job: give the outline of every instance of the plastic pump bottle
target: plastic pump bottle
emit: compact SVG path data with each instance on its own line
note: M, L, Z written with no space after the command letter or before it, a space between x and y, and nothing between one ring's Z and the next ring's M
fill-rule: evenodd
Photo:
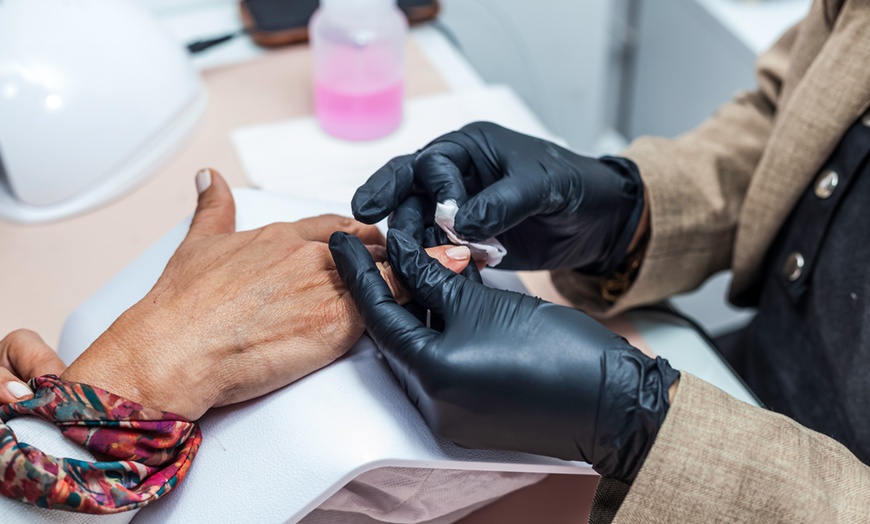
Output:
M314 87L316 116L324 130L334 136L351 140L368 140L386 136L401 124L404 88L404 54L407 32L407 18L397 7L396 0L321 0L320 6L311 19L309 29L310 40L314 55Z

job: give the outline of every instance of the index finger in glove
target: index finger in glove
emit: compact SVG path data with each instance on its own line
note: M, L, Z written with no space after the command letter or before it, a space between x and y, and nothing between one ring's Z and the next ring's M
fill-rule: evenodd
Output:
M399 229L411 236L419 243L423 245L426 226L426 203L423 197L419 195L411 195L399 204L389 217L388 225L390 229Z
M362 316L367 329L381 351L387 358L393 371L403 382L414 359L438 333L426 327L411 313L396 303L389 287L382 277L378 268L363 244L357 238L345 233L335 232L330 239L329 247L335 261L338 272Z
M404 287L416 301L440 315L447 321L461 308L462 298L459 294L459 290L463 285L465 278L451 271L429 256L419 244L399 230L389 230L387 238L387 249L388 257L394 273Z
M436 202L442 203L452 199L461 205L468 199L463 175L472 165L472 159L468 150L462 144L467 141L460 132L453 132L439 138L425 148L418 154L413 167L415 180L424 187Z
M361 222L368 224L374 224L385 218L392 212L411 194L414 183L413 161L416 155L411 154L395 157L377 171L361 186L357 189L352 199L351 206L354 217Z

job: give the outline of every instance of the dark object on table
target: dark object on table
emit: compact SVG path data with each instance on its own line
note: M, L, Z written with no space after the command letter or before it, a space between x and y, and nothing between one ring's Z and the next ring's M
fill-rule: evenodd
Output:
M305 42L308 40L308 22L319 4L318 0L241 0L240 6L243 22L252 39L260 46L273 47ZM421 23L435 18L439 10L438 0L398 0L398 6L406 15L411 24Z

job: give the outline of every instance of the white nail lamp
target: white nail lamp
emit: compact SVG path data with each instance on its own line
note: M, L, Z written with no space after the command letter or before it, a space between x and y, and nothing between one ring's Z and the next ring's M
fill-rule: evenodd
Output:
M0 218L32 223L55 220L84 212L118 197L141 182L175 151L195 126L205 107L205 93L184 47L171 37L145 9L128 0L0 0Z

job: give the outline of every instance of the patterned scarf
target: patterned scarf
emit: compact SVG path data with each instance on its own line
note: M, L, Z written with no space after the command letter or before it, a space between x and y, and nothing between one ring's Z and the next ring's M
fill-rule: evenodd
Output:
M0 469L3 475L0 492L4 496L40 507L95 514L115 513L139 508L159 498L170 491L184 479L202 440L202 434L198 425L177 415L146 407L95 387L62 380L52 374L30 380L35 396L29 400L0 406ZM107 461L91 462L51 456L19 440L5 422L20 415L34 415L54 422L65 437L85 447L97 457L106 457Z

